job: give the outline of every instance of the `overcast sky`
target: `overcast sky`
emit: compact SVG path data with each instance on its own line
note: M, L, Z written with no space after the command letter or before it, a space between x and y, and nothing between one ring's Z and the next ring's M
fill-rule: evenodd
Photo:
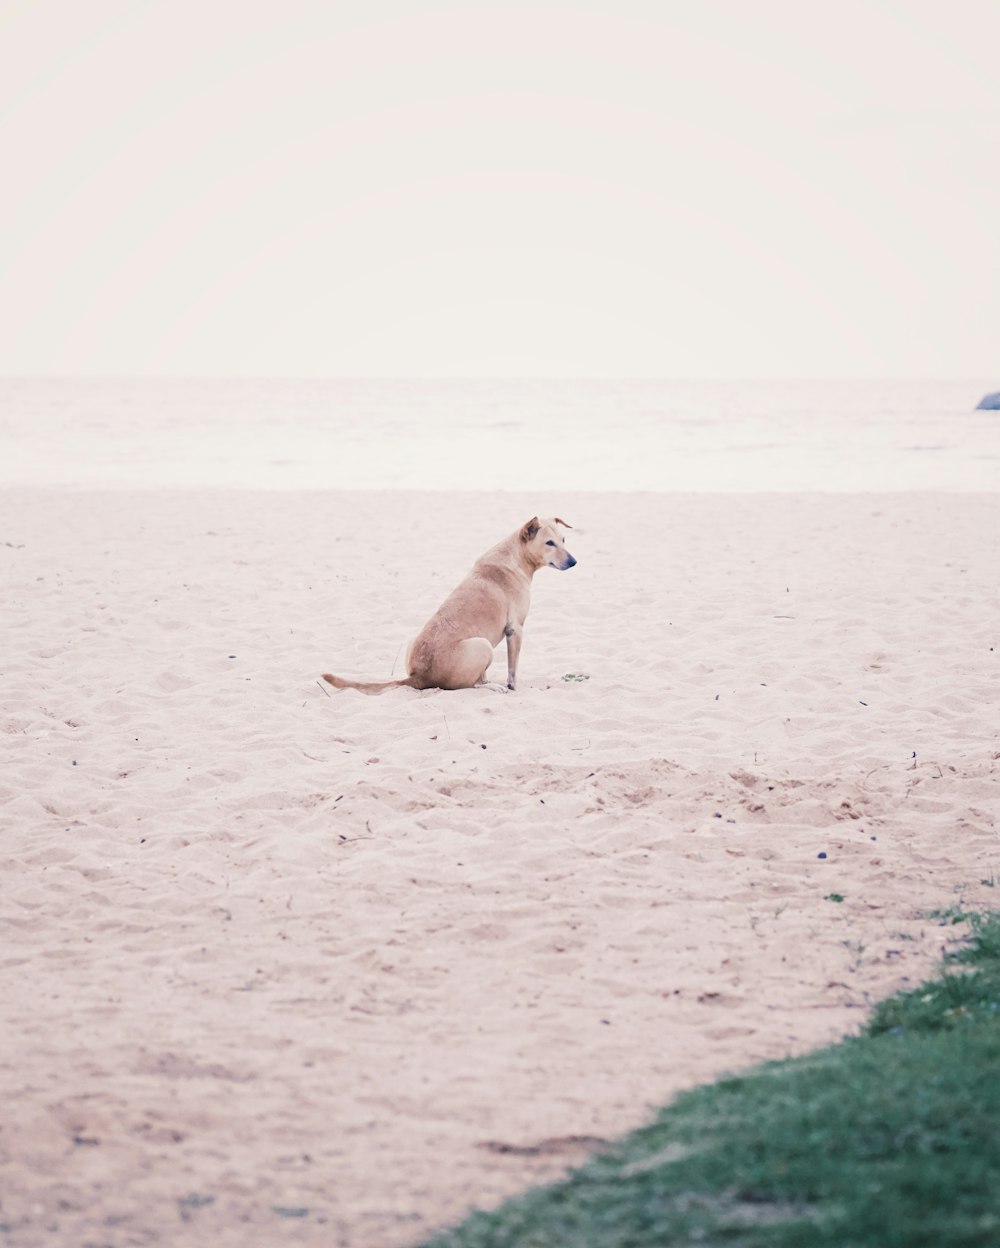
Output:
M412 0L0 0L0 373L375 376L1000 376L1000 1L842 0L579 0L575 4Z

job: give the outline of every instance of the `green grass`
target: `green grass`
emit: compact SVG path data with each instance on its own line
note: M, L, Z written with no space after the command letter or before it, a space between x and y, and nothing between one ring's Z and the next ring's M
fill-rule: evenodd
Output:
M1000 915L971 916L972 939L933 982L880 1004L862 1034L807 1057L762 1066L743 1077L726 1079L679 1096L650 1126L635 1132L558 1184L531 1192L434 1239L424 1248L723 1248L996 1248L1000 1243Z

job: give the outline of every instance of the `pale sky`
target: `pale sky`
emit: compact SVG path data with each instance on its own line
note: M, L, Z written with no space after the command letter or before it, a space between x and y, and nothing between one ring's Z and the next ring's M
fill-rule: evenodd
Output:
M376 0L0 0L0 374L108 375L812 377L1000 376L1000 0L838 0L579 0L575 3Z

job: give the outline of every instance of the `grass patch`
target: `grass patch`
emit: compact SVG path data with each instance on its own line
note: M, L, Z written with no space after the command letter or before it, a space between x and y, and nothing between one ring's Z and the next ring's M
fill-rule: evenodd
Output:
M972 918L972 939L934 981L879 1005L862 1034L804 1058L769 1064L678 1096L651 1125L632 1134L558 1184L537 1189L430 1241L424 1248L662 1248L684 1245L772 1248L996 1248L1000 1236L1000 915Z
M927 918L936 920L939 926L958 925L971 920L973 915L965 910L959 905L955 905L942 909L931 910L927 914Z

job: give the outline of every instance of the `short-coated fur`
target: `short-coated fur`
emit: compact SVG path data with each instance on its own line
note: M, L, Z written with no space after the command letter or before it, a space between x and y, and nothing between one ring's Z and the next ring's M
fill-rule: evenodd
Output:
M508 666L507 688L514 691L525 618L528 614L532 576L542 567L550 566L563 571L577 563L566 549L562 529L572 527L558 518L541 520L536 516L480 557L464 580L455 588L407 648L406 678L381 682L360 682L324 673L323 679L339 689L352 688L371 695L395 687L461 689L483 683L496 646L506 637Z

